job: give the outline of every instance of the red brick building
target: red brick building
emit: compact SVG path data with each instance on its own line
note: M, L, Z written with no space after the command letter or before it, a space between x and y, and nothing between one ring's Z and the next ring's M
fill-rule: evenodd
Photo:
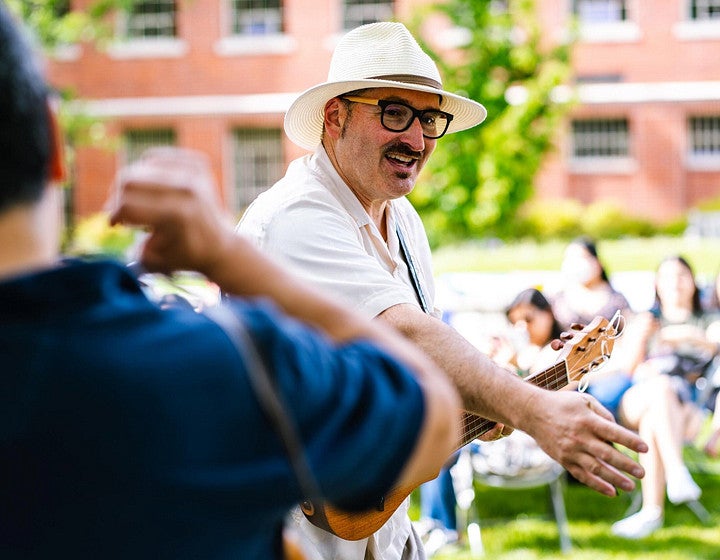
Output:
M91 146L77 146L71 209L79 217L102 209L118 166L152 143L169 143L202 150L209 154L222 195L229 208L237 212L281 175L288 162L303 153L282 134L282 114L296 93L325 79L333 46L344 30L369 21L406 17L427 0L142 0L133 14L118 14L113 22L120 38L102 47L83 43L58 50L48 63L52 84L75 91L87 113L102 120L91 129L91 137L104 139ZM558 137L558 150L550 155L536 183L539 198L573 197L585 203L604 198L618 200L632 213L662 219L679 215L703 199L720 197L720 0L538 0L539 16L551 40L565 40L572 15L580 19L580 38L573 53L579 103ZM85 9L93 0L71 0L72 9Z

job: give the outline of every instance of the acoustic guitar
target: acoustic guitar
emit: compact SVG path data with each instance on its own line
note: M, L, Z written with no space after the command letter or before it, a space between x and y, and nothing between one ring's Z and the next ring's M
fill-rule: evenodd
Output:
M574 333L571 339L565 342L557 362L549 368L528 377L524 380L537 386L550 390L558 390L575 381L581 381L585 375L596 369L609 359L615 340L621 333L624 326L624 318L618 313L610 321L601 317L597 317L583 329ZM313 502L306 500L301 505L301 509L310 522L316 526L344 539L353 541L368 537L382 527L412 491L427 480L420 480L415 484L391 489L386 495L378 499L376 507L358 512L349 512L335 507L327 502ZM491 429L495 422L463 410L462 434L457 450Z

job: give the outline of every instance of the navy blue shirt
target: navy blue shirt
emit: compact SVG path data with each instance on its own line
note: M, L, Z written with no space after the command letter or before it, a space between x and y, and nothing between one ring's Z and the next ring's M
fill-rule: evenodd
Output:
M279 558L283 516L303 496L282 445L250 387L243 360L223 331L205 316L183 309L161 309L145 297L135 279L120 265L108 262L74 263L0 282L0 558L147 558L260 559ZM230 304L247 327L272 373L301 435L311 465L325 496L343 508L366 508L393 483L415 443L424 412L421 391L409 372L365 340L336 347L319 333L283 315L267 302L234 301Z

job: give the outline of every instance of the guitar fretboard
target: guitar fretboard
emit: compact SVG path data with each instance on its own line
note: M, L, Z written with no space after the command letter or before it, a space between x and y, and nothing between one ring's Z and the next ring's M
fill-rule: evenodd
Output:
M568 372L566 363L564 360L555 364L547 369L527 377L525 381L529 382L539 387L551 390L557 390L565 387L568 383ZM465 411L462 418L463 426L461 440L458 448L462 447L488 431L495 425L495 422L484 418L478 415Z

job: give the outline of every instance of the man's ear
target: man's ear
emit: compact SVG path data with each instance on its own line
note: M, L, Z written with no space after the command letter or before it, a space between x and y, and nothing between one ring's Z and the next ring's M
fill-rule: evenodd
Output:
M324 123L325 133L330 135L333 139L339 137L343 127L347 114L347 109L345 105L340 99L336 97L327 102L324 108Z
M58 117L58 103L56 99L47 99L47 107L49 118L49 132L51 139L51 154L49 172L49 177L50 181L59 183L63 182L67 178L64 149L64 140Z

